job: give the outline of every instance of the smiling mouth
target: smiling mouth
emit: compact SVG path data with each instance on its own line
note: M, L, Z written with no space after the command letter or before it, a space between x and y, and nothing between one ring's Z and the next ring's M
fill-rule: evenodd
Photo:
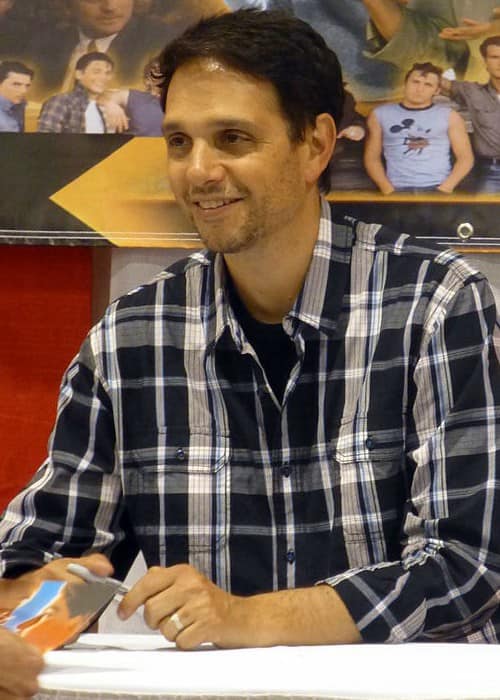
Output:
M224 199L217 200L213 200L201 201L195 201L194 203L196 207L204 211L209 210L213 210L220 209L231 204L241 201L241 199L232 199L228 200Z

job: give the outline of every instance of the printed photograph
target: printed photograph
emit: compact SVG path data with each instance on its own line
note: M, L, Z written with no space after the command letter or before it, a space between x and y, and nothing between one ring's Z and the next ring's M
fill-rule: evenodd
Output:
M77 584L64 581L47 581L42 582L29 598L23 601L13 611L2 611L0 618L0 625L11 631L16 633L43 652L58 648L72 641L94 621L114 597L118 585L108 581Z
M9 166L1 174L0 235L4 242L16 242L20 235L31 242L60 237L62 242L143 246L199 246L197 235L176 207L164 173L166 153L161 131L163 114L155 68L162 46L204 16L249 7L284 10L310 23L337 54L343 69L346 99L332 170L330 199L342 206L356 201L369 219L397 224L394 217L426 224L446 234L455 233L455 222L475 220L477 230L498 239L496 208L500 202L500 0L203 0L6 0L0 0L0 153ZM416 216L408 217L403 205L413 205Z

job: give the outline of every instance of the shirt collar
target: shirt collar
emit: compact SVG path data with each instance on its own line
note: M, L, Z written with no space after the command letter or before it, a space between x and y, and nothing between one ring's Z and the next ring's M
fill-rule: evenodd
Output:
M13 102L4 97L4 96L0 95L0 108L5 112L9 113L12 109L15 106Z
M100 37L96 39L89 37L79 28L79 45L82 50L86 50L88 46L89 42L94 41L97 47L97 50L100 52L106 53L108 50L112 42L116 37L118 33L104 37Z
M298 332L321 332L332 335L337 331L338 318L349 279L351 254L354 237L354 221L346 221L341 224L334 222L332 216L332 206L322 198L320 220L318 234L311 261L303 287L293 307L284 320L284 329L292 337ZM204 252L202 259L208 266L212 262L214 296L212 306L206 307L207 346L210 350L221 340L225 332L229 332L233 342L240 351L244 350L245 341L243 332L235 317L229 302L226 280L227 273L222 255Z

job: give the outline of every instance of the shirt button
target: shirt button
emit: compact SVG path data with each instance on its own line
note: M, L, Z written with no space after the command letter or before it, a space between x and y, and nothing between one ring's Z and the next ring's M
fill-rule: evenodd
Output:
M185 452L183 448L178 448L176 452L176 457L178 461L183 461L185 458L186 457Z
M291 469L289 465L284 465L283 467L282 465L281 472L282 476L287 477L289 477L291 473Z
M366 439L365 444L366 448L369 450L371 450L375 448L376 442L374 438L370 436Z
M286 555L286 558L289 564L293 564L294 563L296 558L295 553L293 550L289 550Z

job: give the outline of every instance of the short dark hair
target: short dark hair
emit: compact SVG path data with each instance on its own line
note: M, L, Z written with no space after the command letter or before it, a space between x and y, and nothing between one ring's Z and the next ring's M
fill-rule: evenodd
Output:
M102 52L94 51L83 54L77 61L75 66L75 70L79 70L83 71L91 62L96 61L104 61L111 65L111 67L114 67L114 63L108 54Z
M213 58L236 70L272 84L277 93L282 111L289 125L290 137L294 142L303 140L306 128L315 124L317 116L322 113L329 113L338 125L342 117L344 92L341 68L336 55L327 45L324 39L307 23L284 11L263 11L252 8L247 8L206 18L201 20L167 45L159 57L159 85L161 89L161 100L164 110L169 86L175 71L184 64L196 59ZM320 188L326 192L330 186L330 165L319 178Z
M33 80L34 75L34 71L23 63L17 61L11 60L8 60L0 62L0 84L7 78L10 73L16 73L30 76Z
M440 79L442 75L443 71L440 67L430 62L426 62L420 63L417 62L408 70L405 76L404 80L405 84L411 74L416 71L424 75L430 74L434 74Z
M479 48L481 54L485 59L487 56L487 50L489 46L500 46L500 35L494 35L496 36L491 36L487 38L481 43Z

